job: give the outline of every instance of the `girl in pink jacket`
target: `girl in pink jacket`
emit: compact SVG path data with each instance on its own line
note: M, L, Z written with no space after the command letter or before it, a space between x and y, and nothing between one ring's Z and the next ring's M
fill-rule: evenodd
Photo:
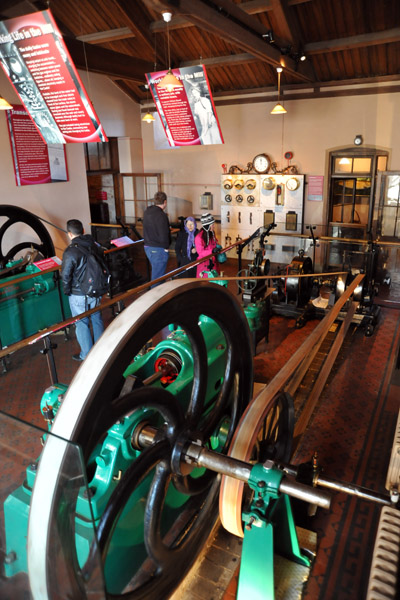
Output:
M195 245L198 256L198 259L211 254L216 247L218 242L214 232L214 225L215 221L213 217L210 213L206 213L201 216L201 222L202 228L195 238ZM219 267L215 256L212 256L207 260L197 265L197 270L196 277L202 277L201 272L207 270L215 270L219 273Z

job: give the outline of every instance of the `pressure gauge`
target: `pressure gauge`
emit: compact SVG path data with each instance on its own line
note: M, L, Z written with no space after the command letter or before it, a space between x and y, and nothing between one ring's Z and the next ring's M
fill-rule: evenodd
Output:
M273 190L275 187L275 181L274 179L269 177L270 178L265 178L263 181L263 188L267 190Z
M297 190L300 184L299 180L298 179L293 177L293 178L288 179L286 183L286 187L289 191L293 191Z
M256 187L256 181L254 179L250 179L246 181L245 187L250 190L254 190Z
M265 154L259 154L254 157L252 164L255 171L260 174L267 173L270 167L271 163L270 158Z
M224 189L232 189L232 180L228 179L226 179L225 181L224 179L223 185Z

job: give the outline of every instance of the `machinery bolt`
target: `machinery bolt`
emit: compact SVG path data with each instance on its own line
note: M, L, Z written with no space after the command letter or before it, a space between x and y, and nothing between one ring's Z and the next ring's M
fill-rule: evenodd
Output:
M32 471L36 471L37 469L37 463L35 462L31 463L29 464L31 465L29 465Z
M17 557L15 551L11 551L5 556L4 560L5 564L11 564L16 561Z
M249 522L245 525L245 529L247 530L251 530L252 526L252 525L255 521L256 520L254 516L252 516L251 518L250 516Z
M262 480L257 482L257 486L260 488L264 488L266 486L266 482Z
M83 496L84 498L93 497L95 493L95 488L93 487L89 487L89 488L84 490L83 492Z
M257 501L255 503L258 508L263 507L264 503L262 499L257 499Z

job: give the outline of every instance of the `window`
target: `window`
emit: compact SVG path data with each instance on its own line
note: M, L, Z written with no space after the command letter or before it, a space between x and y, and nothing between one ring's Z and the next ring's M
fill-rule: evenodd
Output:
M332 204L330 221L337 223L355 223L365 225L368 223L369 205L371 190L371 177L344 179L334 179L332 183Z

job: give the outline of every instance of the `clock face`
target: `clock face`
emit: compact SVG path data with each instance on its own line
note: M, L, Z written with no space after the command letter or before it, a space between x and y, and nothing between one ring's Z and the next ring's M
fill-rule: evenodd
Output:
M265 173L269 170L271 162L269 158L266 154L258 154L253 160L253 166L254 170L258 173Z
M289 191L294 191L298 188L300 184L298 180L299 179L293 178L288 179L286 183L286 186Z

